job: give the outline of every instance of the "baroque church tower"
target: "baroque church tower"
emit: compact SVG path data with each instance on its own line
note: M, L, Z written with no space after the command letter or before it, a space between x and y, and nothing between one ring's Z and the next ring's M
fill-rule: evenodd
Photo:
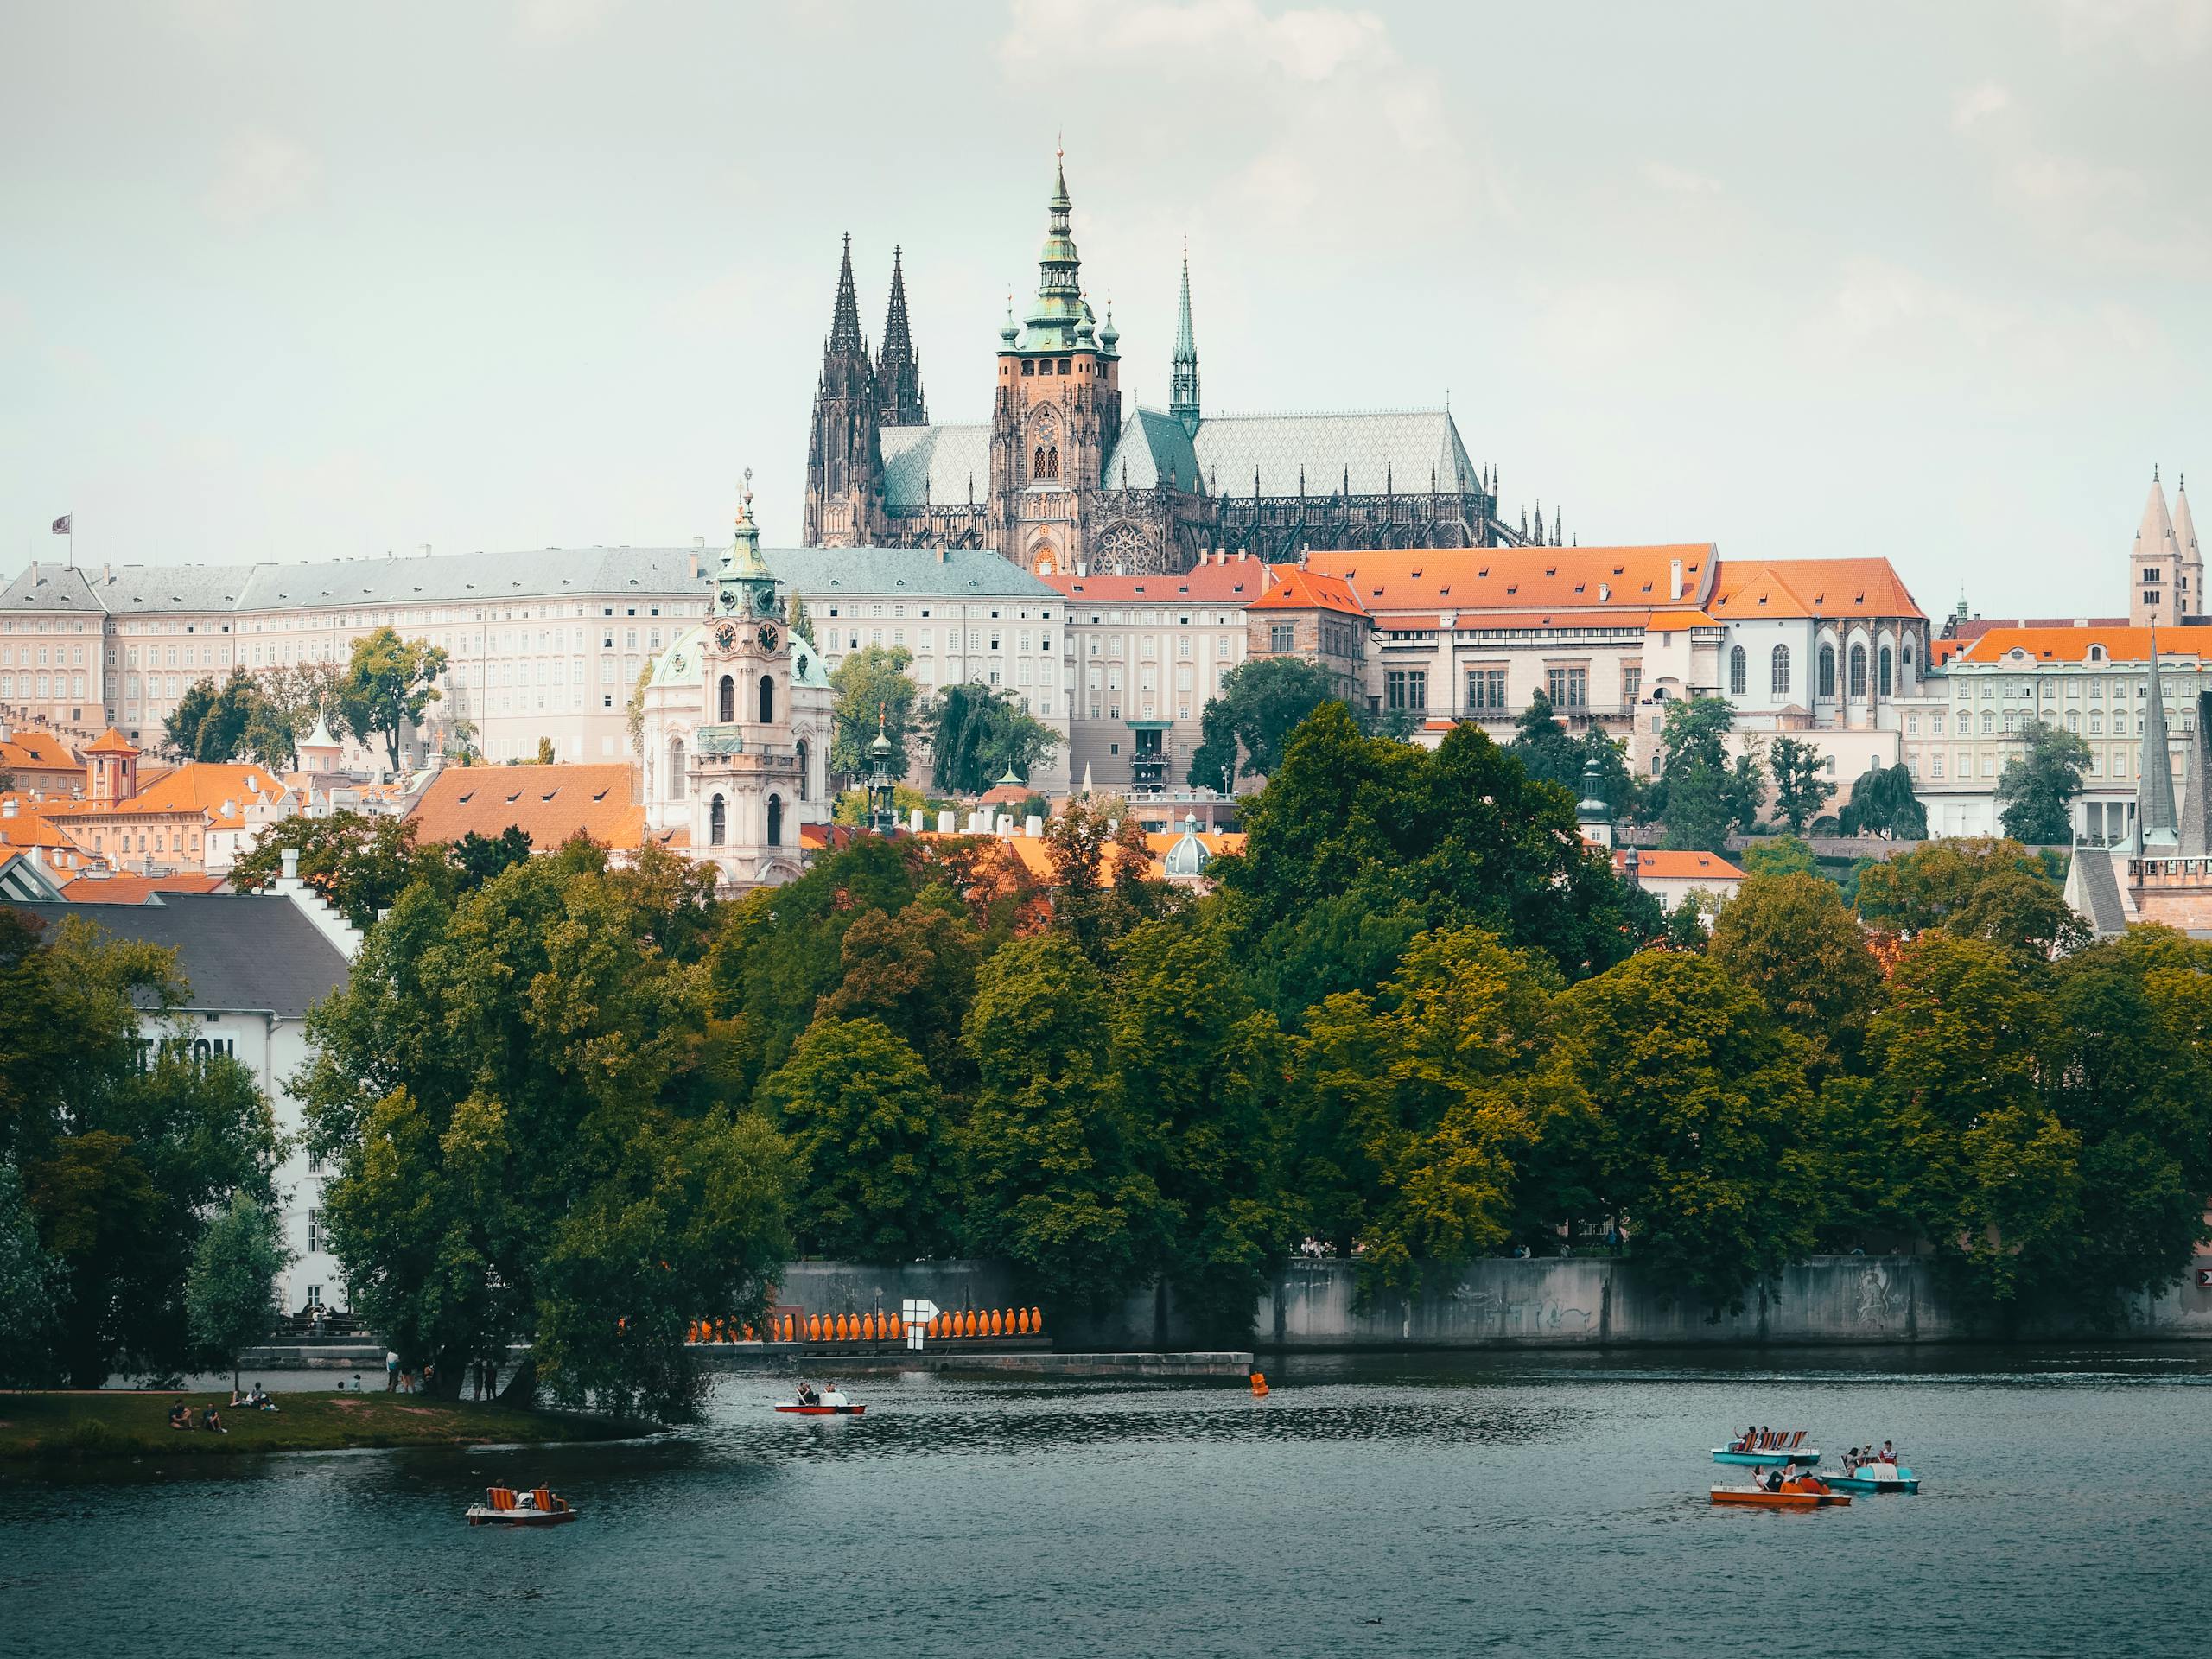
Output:
M845 239L837 296L816 398L810 437L804 539L809 546L854 546L880 544L885 533L884 492L878 379L860 323L848 234ZM904 338L903 290L894 301L894 314ZM913 391L918 403L918 367L913 369Z
M1109 318L1102 329L1082 292L1079 257L1070 231L1071 204L1062 158L1056 157L1055 186L1048 205L1048 230L1039 253L1039 287L1025 326L1016 327L1010 302L1001 338L990 442L991 515L996 543L1003 555L1033 573L1073 569L1090 538L1109 452L1122 430L1116 333Z

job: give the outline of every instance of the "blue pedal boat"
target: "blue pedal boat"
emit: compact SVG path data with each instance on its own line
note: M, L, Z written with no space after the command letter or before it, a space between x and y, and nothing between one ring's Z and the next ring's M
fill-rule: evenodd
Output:
M1712 1458L1717 1463L1751 1466L1772 1466L1785 1464L1809 1466L1817 1465L1821 1455L1818 1447L1802 1447L1788 1450L1777 1446L1757 1451L1739 1452L1721 1448L1713 1448Z
M1910 1468L1884 1465L1862 1465L1862 1472L1850 1474L1821 1472L1819 1478L1838 1490L1858 1493L1918 1493L1919 1479Z

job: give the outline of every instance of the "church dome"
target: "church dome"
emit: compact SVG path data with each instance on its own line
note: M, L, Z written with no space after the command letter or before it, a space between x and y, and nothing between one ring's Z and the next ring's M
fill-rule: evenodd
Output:
M1164 860L1164 873L1170 879L1193 879L1198 877L1213 857L1199 839L1195 814L1186 816L1184 832L1170 849Z

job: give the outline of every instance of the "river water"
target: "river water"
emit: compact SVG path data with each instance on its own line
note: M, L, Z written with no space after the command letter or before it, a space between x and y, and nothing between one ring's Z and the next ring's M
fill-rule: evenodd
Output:
M1532 1353L1274 1361L1268 1399L1236 1387L988 1382L915 1376L855 1383L871 1414L833 1422L779 1418L765 1408L786 1390L769 1378L721 1378L706 1424L680 1436L628 1446L315 1455L0 1478L0 1655L658 1654L1558 1654L2176 1655L2212 1652L2212 1357L2182 1348L2108 1350L1562 1357ZM1923 1492L1802 1514L1713 1509L1709 1450L1732 1424L1806 1425L1826 1448L1896 1438L1924 1479ZM580 1522L543 1533L467 1529L459 1516L485 1484L547 1482L578 1504Z

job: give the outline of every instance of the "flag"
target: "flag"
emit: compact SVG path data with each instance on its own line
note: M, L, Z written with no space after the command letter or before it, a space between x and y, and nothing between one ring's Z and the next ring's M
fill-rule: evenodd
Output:
M51 527L53 535L66 536L72 534L72 514L66 514L54 520Z

